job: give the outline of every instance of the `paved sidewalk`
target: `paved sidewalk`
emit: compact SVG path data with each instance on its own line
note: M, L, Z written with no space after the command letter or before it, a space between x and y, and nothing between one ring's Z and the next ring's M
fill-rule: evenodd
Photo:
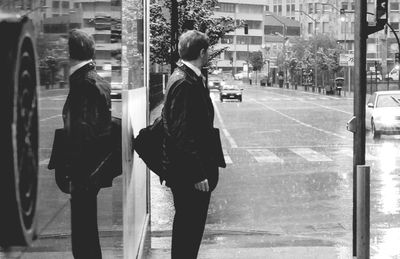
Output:
M322 235L317 235L311 230L301 230L295 234L289 234L280 228L275 228L271 225L271 229L267 230L231 229L214 229L212 224L207 224L199 254L198 259L348 259L352 258L351 243L351 231L344 234L342 229L336 233L326 233ZM151 226L150 235L145 244L145 251L142 259L166 259L170 258L170 253L172 222L174 211L172 201L172 196L168 187L161 186L156 175L151 173L151 197L152 207ZM154 109L150 115L150 123L161 114L162 103ZM259 86L242 85L245 87L261 87ZM338 238L342 241L338 244ZM295 222L293 228L296 229Z

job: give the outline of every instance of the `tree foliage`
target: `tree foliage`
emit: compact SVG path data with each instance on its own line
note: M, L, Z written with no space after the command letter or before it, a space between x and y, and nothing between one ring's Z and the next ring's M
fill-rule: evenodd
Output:
M251 65L252 65L254 71L260 71L262 68L264 64L263 56L261 51L256 51L258 52L252 52L249 60Z
M210 51L209 60L211 61L220 55L226 48L219 48L215 46L222 37L229 32L234 31L236 28L234 20L232 17L214 17L214 12L213 11L218 4L218 0L182 0L178 2L178 32L179 34L183 33L182 26L192 19L194 22L194 29L198 30L207 34L210 40ZM169 20L165 18L165 14L171 14L171 1L164 1L161 3L156 0L152 0L150 6L150 42L151 54L150 59L152 63L169 63L171 58L171 49L170 42L171 24Z
M334 39L325 35L319 34L314 37L307 40L300 38L295 38L291 39L290 52L291 50L291 57L296 59L297 63L296 68L299 69L303 68L308 69L313 69L316 65L319 70L335 73L339 72L341 68L339 65L339 56L341 52L340 46L338 44Z

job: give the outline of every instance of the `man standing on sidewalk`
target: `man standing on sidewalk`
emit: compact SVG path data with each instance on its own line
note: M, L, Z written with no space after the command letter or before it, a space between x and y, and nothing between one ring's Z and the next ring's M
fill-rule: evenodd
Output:
M205 85L200 69L208 62L208 54L209 40L205 34L194 30L190 30L182 34L179 40L179 54L181 58L181 62L171 76L167 86L167 94L162 114L165 131L167 136L164 143L163 154L163 164L167 174L167 185L172 189L175 211L173 225L171 255L172 259L196 259L204 231L211 193L218 183L218 165L215 152L217 143L213 131L214 111L212 102L209 95L209 91Z

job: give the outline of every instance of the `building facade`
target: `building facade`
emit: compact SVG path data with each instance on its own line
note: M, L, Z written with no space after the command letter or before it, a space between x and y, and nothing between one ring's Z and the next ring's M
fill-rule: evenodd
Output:
M294 20L299 22L300 30L299 36L309 38L316 34L324 34L333 38L342 46L344 52L354 53L354 18L355 4L354 0L345 1L331 0L322 3L316 0L268 0L264 1L252 0L243 1L237 0L219 0L219 5L215 12L215 16L227 16L249 23L249 33L245 37L243 27L221 39L220 46L229 48L217 63L217 67L226 70L241 71L247 58L248 52L258 51L266 48L279 50L283 47L282 39L272 33L265 27L283 26L274 19L268 18L269 13L289 26L288 20ZM367 70L377 62L380 64L383 73L387 73L394 65L394 53L399 51L399 46L393 33L388 29L369 35L367 42ZM390 1L388 8L390 24L394 30L399 30L400 18L400 0ZM376 6L375 0L368 0L368 21L373 22L375 18ZM340 15L340 9L345 9L345 14ZM248 47L246 39L250 42Z

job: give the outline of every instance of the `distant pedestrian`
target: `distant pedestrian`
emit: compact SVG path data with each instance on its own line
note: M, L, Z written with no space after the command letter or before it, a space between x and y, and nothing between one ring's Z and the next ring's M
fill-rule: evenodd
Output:
M281 87L282 89L284 82L284 78L283 73L281 70L279 73L278 80L280 89Z
M214 111L208 88L205 84L201 71L202 67L207 64L208 60L209 39L205 34L194 30L189 30L181 35L179 42L179 54L182 60L169 79L167 87L167 94L162 114L165 130L167 136L164 143L163 158L163 163L167 173L167 184L172 190L175 212L173 225L171 255L172 259L193 259L197 257L205 226L211 194L218 182L218 164L215 153L218 140L213 133Z
M63 108L63 119L68 141L69 159L72 168L71 173L71 228L72 252L75 259L102 259L102 254L99 240L97 218L97 195L101 187L90 180L90 175L98 165L103 145L101 138L111 133L111 113L110 84L104 80L96 73L94 60L95 48L95 42L91 36L80 30L71 30L68 41L70 61L69 93Z

